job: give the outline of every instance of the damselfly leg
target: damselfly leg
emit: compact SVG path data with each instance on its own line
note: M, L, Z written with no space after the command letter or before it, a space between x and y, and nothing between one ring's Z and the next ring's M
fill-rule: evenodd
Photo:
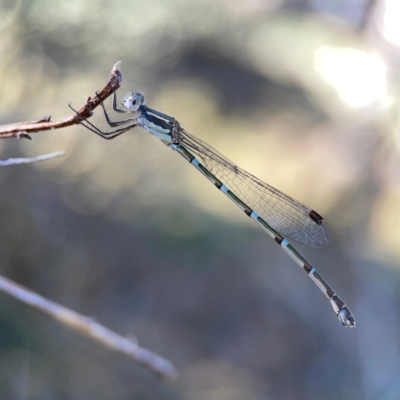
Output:
M103 131L96 126L85 118L76 110L69 103L69 107L77 114L82 117L81 125L105 139L110 140L134 128L140 124L137 121L137 116L123 120L116 121L112 121L109 116L103 101L100 99L100 105L102 106L105 117L108 125L112 127L117 127L129 123L129 125L115 130ZM118 112L125 113L133 113L134 111L118 109L117 104L116 94L114 91L113 96L113 109ZM99 94L96 92L97 96Z

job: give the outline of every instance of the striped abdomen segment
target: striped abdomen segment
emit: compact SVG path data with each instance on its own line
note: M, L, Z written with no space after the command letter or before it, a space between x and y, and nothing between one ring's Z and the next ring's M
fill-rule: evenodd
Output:
M340 322L344 325L350 327L355 327L355 320L350 310L344 302L339 297L336 293L317 272L297 251L291 244L274 229L261 217L244 202L222 182L213 174L200 163L198 159L183 146L179 144L164 143L176 151L188 161L197 169L222 192L228 197L248 216L258 223L267 234L279 244L282 248L308 275L329 300Z

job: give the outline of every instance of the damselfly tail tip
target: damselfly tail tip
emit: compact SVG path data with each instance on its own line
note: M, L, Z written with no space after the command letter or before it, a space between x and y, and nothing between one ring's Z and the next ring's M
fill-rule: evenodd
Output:
M356 323L355 319L350 310L348 307L345 307L340 310L339 311L337 315L339 320L344 327L354 328L356 327Z

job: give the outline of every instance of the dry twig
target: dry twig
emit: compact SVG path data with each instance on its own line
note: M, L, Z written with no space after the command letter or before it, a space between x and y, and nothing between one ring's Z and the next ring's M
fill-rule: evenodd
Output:
M22 164L34 163L47 160L65 155L65 151L59 151L53 153L42 155L36 157L28 158L12 158L5 160L0 160L0 167L5 166L13 165Z
M164 379L171 381L177 377L177 372L170 362L150 350L140 347L135 339L131 340L121 336L100 324L91 318L81 315L67 308L49 300L26 288L0 275L0 290L14 298L48 315L71 329L78 331L108 348L124 355L144 366ZM113 66L108 84L93 98L89 97L85 105L77 112L81 115L75 114L70 117L54 122L50 122L50 117L44 117L38 120L0 126L0 138L30 138L29 133L53 129L61 128L80 123L83 118L88 118L92 115L92 111L106 98L119 88L122 77L119 67L120 61ZM37 162L64 155L63 151L31 158L19 158L0 161L0 166Z
M18 300L50 316L64 325L89 337L97 341L106 347L122 354L130 358L149 369L164 379L171 381L177 377L177 372L170 362L150 350L140 347L135 339L128 339L121 336L100 324L91 318L84 316L56 303L51 301L20 285L0 275L0 290Z
M77 114L54 122L50 122L50 116L41 118L39 120L22 122L0 126L0 139L11 138L26 138L30 139L29 133L41 131L61 128L81 123L83 118L88 118L92 116L92 112L100 103L100 102L108 97L116 90L120 87L120 83L122 79L122 75L119 69L120 62L117 62L112 69L109 81L105 87L92 98L88 97L86 104L78 111L79 115Z

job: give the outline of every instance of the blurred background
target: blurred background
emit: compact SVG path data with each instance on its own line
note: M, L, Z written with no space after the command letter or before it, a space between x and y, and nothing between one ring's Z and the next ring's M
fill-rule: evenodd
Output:
M109 142L78 126L34 135L34 141L12 139L0 141L0 159L37 155L65 149L67 156L38 164L0 168L1 197L0 273L51 299L95 319L125 336L136 336L141 344L171 360L182 374L175 384L167 385L134 363L69 330L4 294L0 294L0 399L185 399L189 400L398 399L400 395L400 267L400 184L399 125L400 3L395 0L203 0L25 1L0 0L0 124L19 122L51 114L54 121L71 115L68 103L78 108L107 82L113 64L122 59L123 84L118 97L135 88L145 93L149 106L175 117L188 131L212 145L244 169L318 211L332 227L332 244L322 252L293 243L347 303L357 319L356 331L340 326L328 302L306 275L268 236L191 166L140 128ZM92 121L104 127L104 118L99 108Z

